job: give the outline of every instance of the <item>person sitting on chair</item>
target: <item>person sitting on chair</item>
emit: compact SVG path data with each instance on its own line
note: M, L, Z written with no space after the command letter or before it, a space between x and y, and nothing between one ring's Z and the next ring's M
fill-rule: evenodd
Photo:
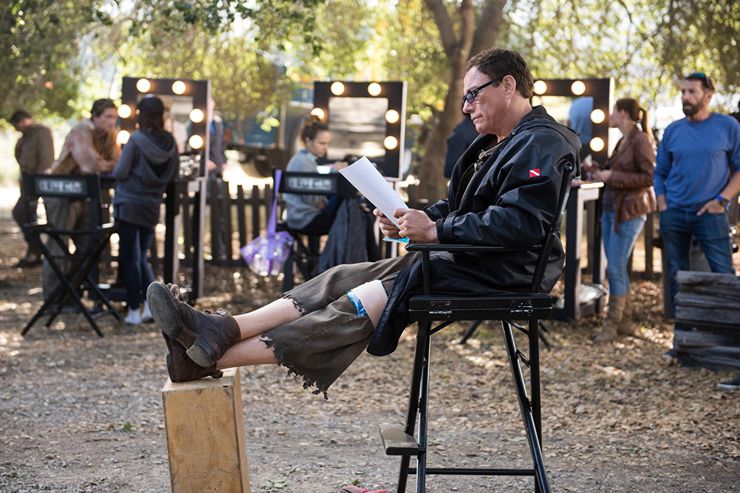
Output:
M558 201L564 173L578 172L580 144L575 133L553 120L542 107L531 108L533 78L523 58L515 52L495 49L479 53L468 62L464 82L463 112L469 114L480 136L459 159L452 177L447 198L424 210L402 209L394 210L397 226L376 209L383 234L393 238L404 237L415 243L452 243L514 247L517 252L488 254L433 252L430 267L435 274L431 289L436 293L457 296L480 296L507 291L529 292L541 245L554 221L559 217ZM146 295L154 318L164 335L168 346L167 367L171 381L179 382L220 375L220 369L255 364L280 364L302 377L306 388L316 386L315 393L324 393L364 349L376 356L392 354L408 321L407 302L410 296L421 292L421 254L417 252L378 261L336 266L290 291L281 298L251 312L233 316L222 310L210 314L192 308L180 300L177 285L151 284ZM541 288L549 292L562 272L564 261L562 245L556 241L549 258Z
M119 153L116 138L115 126L117 117L117 107L111 99L98 99L92 104L91 117L74 126L66 137L61 151L57 159L51 164L50 173L61 175L81 175L109 172L117 160ZM71 200L64 198L46 198L44 201L47 214L47 222L55 227L70 230L82 230L90 228L89 206L82 200ZM44 299L47 299L60 283L55 273L47 261L43 263L43 287ZM77 250L84 251L88 239L83 236L74 239ZM51 240L47 245L53 255L60 255L60 248ZM93 269L93 277L97 278L96 269Z
M291 229L309 231L318 234L327 234L333 223L338 205L339 197L335 196L327 197L323 195L302 195L285 193L283 197L287 207L286 222ZM305 147L292 156L286 168L287 172L299 172L318 173L317 158L322 158L326 156L331 138L329 127L314 116L310 115L301 130L300 137ZM336 170L346 167L348 163L338 162L333 164Z
M119 258L125 286L128 311L125 324L138 325L151 319L148 307L142 304L147 287L155 280L147 256L154 237L155 227L158 222L163 192L179 171L179 156L175 140L171 133L164 130L164 105L161 99L155 96L146 96L137 103L138 131L132 134L112 172L117 181L115 188L114 209L119 231Z

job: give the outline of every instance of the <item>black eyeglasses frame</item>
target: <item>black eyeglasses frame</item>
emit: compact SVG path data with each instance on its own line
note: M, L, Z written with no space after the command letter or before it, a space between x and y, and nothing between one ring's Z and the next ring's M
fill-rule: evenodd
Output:
M493 84L502 82L503 78L493 79L481 85L470 90L463 95L462 102L463 106L466 102L469 104L473 104L476 100L479 93L484 89L489 86Z

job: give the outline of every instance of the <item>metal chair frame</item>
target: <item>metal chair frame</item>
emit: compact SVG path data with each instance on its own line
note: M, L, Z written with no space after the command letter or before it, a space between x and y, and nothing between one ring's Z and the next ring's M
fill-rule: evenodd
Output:
M530 476L535 477L535 492L550 493L550 488L544 464L541 446L541 404L539 346L540 332L539 321L552 317L553 298L540 288L554 240L559 237L559 228L570 188L569 184L575 165L565 162L557 210L557 214L544 240L533 276L530 293L507 293L485 297L465 298L434 295L430 292L430 251L444 251L462 253L501 253L518 251L514 249L498 247L444 244L410 244L407 250L422 252L423 289L425 294L412 297L409 302L409 320L418 322L418 332L406 423L403 429L396 427L380 427L387 455L402 455L397 492L404 493L409 474L417 474L417 493L425 492L427 474L445 475ZM427 451L428 391L431 336L455 321L500 320L533 465L532 468L442 468L427 466ZM512 327L527 335L529 348L528 359L517 347ZM527 391L520 362L530 369L530 398ZM514 324L511 320L527 320L527 328ZM416 456L416 467L410 467L410 456ZM433 328L432 322L442 322Z
M44 326L49 327L60 313L63 307L71 300L81 312L98 336L103 337L92 313L82 302L82 294L85 289L90 293L95 293L96 297L106 308L101 314L111 314L119 321L121 320L105 294L101 291L91 273L97 264L101 254L109 243L111 235L117 231L117 227L111 223L100 225L101 212L100 183L98 175L65 176L47 175L23 175L23 185L26 192L36 197L57 197L71 199L84 199L89 201L90 213L90 229L80 230L71 230L53 227L48 224L29 223L23 226L23 230L28 233L31 240L39 249L58 278L60 282L21 332L24 337L41 316L50 315ZM73 239L90 235L90 240L83 251L71 252L65 238ZM53 254L47 243L42 240L44 234L60 248L61 256ZM60 265L59 260L70 260L69 268L66 273Z

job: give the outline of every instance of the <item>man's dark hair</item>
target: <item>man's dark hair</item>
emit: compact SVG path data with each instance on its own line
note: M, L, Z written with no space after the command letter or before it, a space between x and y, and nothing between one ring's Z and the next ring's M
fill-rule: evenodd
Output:
M525 61L517 52L499 49L490 49L479 53L471 58L468 62L466 68L466 72L475 67L481 72L487 75L493 80L501 80L507 75L511 75L516 81L518 92L525 98L529 99L533 94L533 77Z
M10 124L15 126L25 119L32 119L32 115L28 112L24 110L20 109L14 112L11 116L9 120Z
M91 113L92 117L98 117L102 115L107 109L111 108L115 109L117 108L113 100L106 98L95 100L92 106Z
M686 76L684 80L696 80L702 83L703 88L711 91L715 91L714 85L712 81L705 73L701 72L694 72Z

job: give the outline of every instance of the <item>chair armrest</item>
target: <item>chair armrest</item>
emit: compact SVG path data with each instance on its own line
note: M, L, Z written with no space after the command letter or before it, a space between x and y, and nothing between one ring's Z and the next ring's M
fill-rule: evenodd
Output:
M431 275L430 256L430 252L437 251L446 251L454 253L508 253L522 251L522 248L516 248L497 246L462 244L433 244L435 243L417 244L406 244L406 250L412 252L417 251L422 252L422 274L424 293L430 294ZM539 244L533 248L542 248Z
M442 251L446 251L456 253L464 252L465 253L504 253L520 251L523 249L519 248L516 248L497 246L464 244L418 243L405 245L406 251L419 251L423 252ZM539 248L539 246L535 246L534 248Z

